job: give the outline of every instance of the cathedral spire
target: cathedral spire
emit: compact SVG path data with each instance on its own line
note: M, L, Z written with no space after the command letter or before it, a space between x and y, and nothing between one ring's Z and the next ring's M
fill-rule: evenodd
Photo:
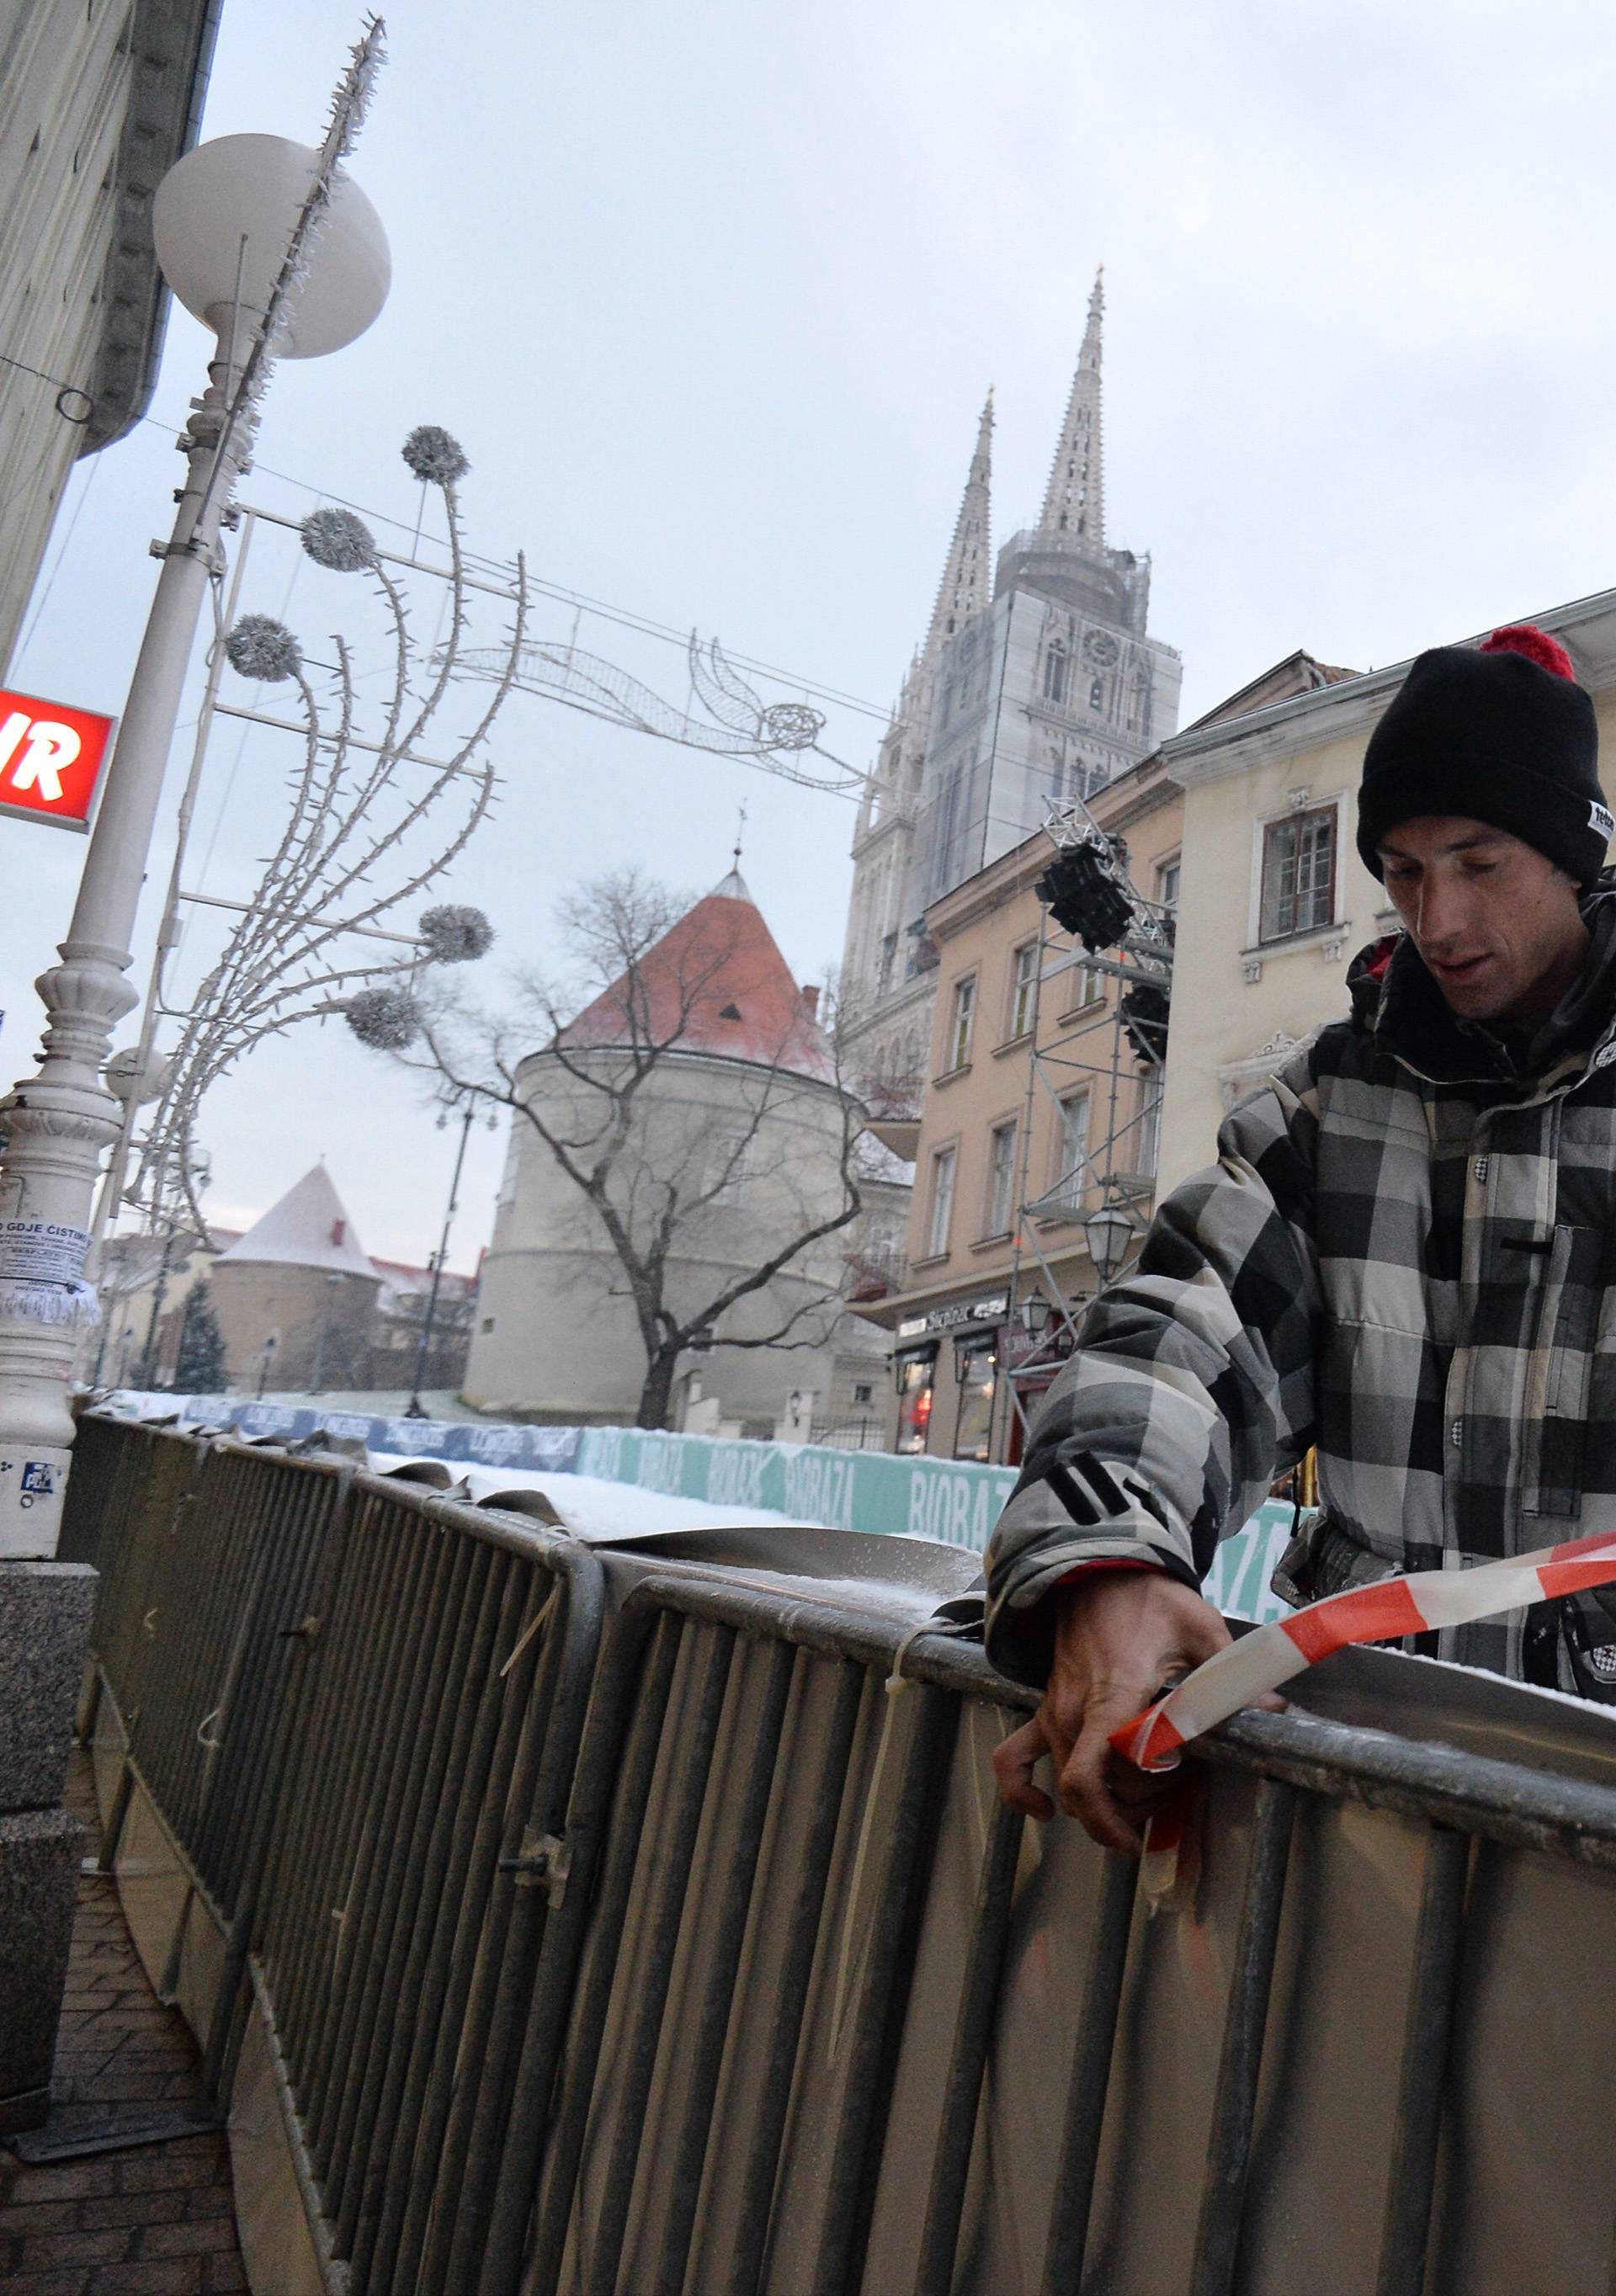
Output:
M1087 326L1040 520L1040 536L1062 537L1096 553L1104 548L1103 463L1102 425L1102 326L1103 309L1103 266L1098 271L1089 303Z
M978 437L957 520L923 653L928 660L948 636L988 603L989 590L989 552L991 437L994 421L993 391L990 387L980 420Z

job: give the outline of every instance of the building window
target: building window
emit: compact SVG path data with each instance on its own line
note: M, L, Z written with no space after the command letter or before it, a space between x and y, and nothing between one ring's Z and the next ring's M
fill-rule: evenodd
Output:
M1092 711L1100 711L1103 705L1103 689L1102 677L1095 676L1091 681L1089 694L1089 707Z
M898 1414L896 1449L899 1454L918 1455L926 1452L934 1394L937 1348L935 1344L915 1355L900 1361L898 1371Z
M1095 966L1085 964L1077 968L1071 1009L1079 1010L1102 1001L1104 995L1104 977Z
M1162 906L1170 912L1175 912L1178 904L1180 882L1181 860L1177 857L1161 865L1157 873L1156 899Z
M1260 912L1260 939L1266 942L1326 926L1334 921L1337 809L1330 806L1291 816L1268 824L1264 833Z
M1054 1207L1061 1210L1077 1210L1084 1199L1087 1179L1087 1162L1089 1125L1089 1095L1087 1088L1066 1095L1059 1103L1059 1123L1056 1139L1056 1169L1050 1194Z
M927 1248L929 1257L940 1257L947 1251L957 1151L950 1147L933 1154Z
M481 1331L484 1334L490 1332L495 1329L496 1320L492 1316L482 1319L481 1325Z
M972 974L955 984L946 1062L947 1070L962 1069L970 1062L976 987L975 976Z
M996 1236L1007 1234L1012 1227L1015 1192L1015 1177L1018 1125L1014 1119L995 1128L990 1136L989 1177L987 1234Z
M1040 951L1038 942L1030 942L1015 950L1013 960L1012 1003L1009 1034L1013 1040L1029 1033L1034 1024Z
M1046 699L1057 704L1062 703L1066 696L1069 665L1069 658L1064 643L1056 637L1046 650L1043 677L1043 693Z
M985 1464L989 1458L997 1359L992 1338L978 1340L967 1349L956 1351L956 1366L959 1385L953 1456Z
M870 1383L857 1382L852 1385L851 1396L852 1401L856 1406L869 1406L873 1400L873 1387Z

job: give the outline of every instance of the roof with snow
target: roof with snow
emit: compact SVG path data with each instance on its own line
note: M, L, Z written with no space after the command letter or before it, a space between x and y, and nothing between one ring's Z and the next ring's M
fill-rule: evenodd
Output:
M834 1083L836 1072L829 1045L815 1017L817 992L799 988L738 871L731 871L714 890L695 904L630 971L625 972L560 1033L566 1046L639 1046L721 1056L785 1070L820 1082Z
M217 1265L235 1263L275 1263L308 1267L377 1279L377 1271L360 1245L351 1220L323 1162L312 1168L249 1230L221 1254Z

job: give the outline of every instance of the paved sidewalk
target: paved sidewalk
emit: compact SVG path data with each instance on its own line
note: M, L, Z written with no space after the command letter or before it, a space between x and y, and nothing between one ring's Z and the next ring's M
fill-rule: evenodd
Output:
M234 2232L227 2143L222 2132L31 2167L0 2145L0 2288L6 2296L215 2296L247 2288ZM196 2097L200 2056L177 2011L163 2007L151 1990L125 1925L112 1881L91 1874L80 1877L68 1984L53 2077L53 2103L79 2111L145 2104L158 2112ZM68 1800L86 1828L86 1851L98 1836L87 1759L75 1752Z

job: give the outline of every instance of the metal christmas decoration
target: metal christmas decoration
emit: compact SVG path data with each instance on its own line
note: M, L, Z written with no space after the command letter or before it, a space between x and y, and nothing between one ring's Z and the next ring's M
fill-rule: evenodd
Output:
M413 635L397 560L350 513L327 508L302 523L303 545L319 563L366 573L386 612L392 670L391 693L369 703L355 676L349 642L334 636L330 700L316 693L292 635L267 615L242 616L226 642L227 659L244 675L261 678L275 672L295 682L299 707L267 722L281 726L295 715L302 748L286 824L217 961L193 996L178 996L169 983L173 941L161 945L155 1012L183 1025L166 1084L136 1152L140 1162L126 1197L156 1220L185 1216L203 1231L196 1128L204 1096L255 1046L307 1019L340 1012L365 1042L395 1050L414 1034L420 1014L406 983L422 961L467 962L492 944L492 929L480 911L453 904L427 912L417 934L394 923L398 910L433 883L467 844L491 806L496 783L486 740L512 686L525 639L529 593L525 562L519 554L505 588L511 619L486 705L463 738L426 740L447 696L464 648L472 590L456 495L443 476L448 533L447 639L427 660ZM468 467L457 445L430 426L411 435L437 471ZM373 554L355 567L356 529ZM191 898L180 887L177 861L170 904Z
M305 552L317 563L333 571L360 571L376 562L377 545L368 528L357 514L342 507L329 506L316 509L303 521L300 531Z
M401 452L407 466L417 480L449 489L468 473L470 463L458 441L439 425L425 424L414 428L405 440Z
M348 1000L343 1009L349 1027L362 1042L375 1049L390 1052L406 1050L420 1033L423 1014L418 1000L406 989L382 987L362 990Z
M492 945L496 935L488 916L480 910L469 905L444 904L424 911L418 924L423 953L430 962L452 965L481 958Z
M300 677L303 653L296 636L273 616L253 612L240 618L225 640L225 650L231 665L242 676L258 682L275 683Z

